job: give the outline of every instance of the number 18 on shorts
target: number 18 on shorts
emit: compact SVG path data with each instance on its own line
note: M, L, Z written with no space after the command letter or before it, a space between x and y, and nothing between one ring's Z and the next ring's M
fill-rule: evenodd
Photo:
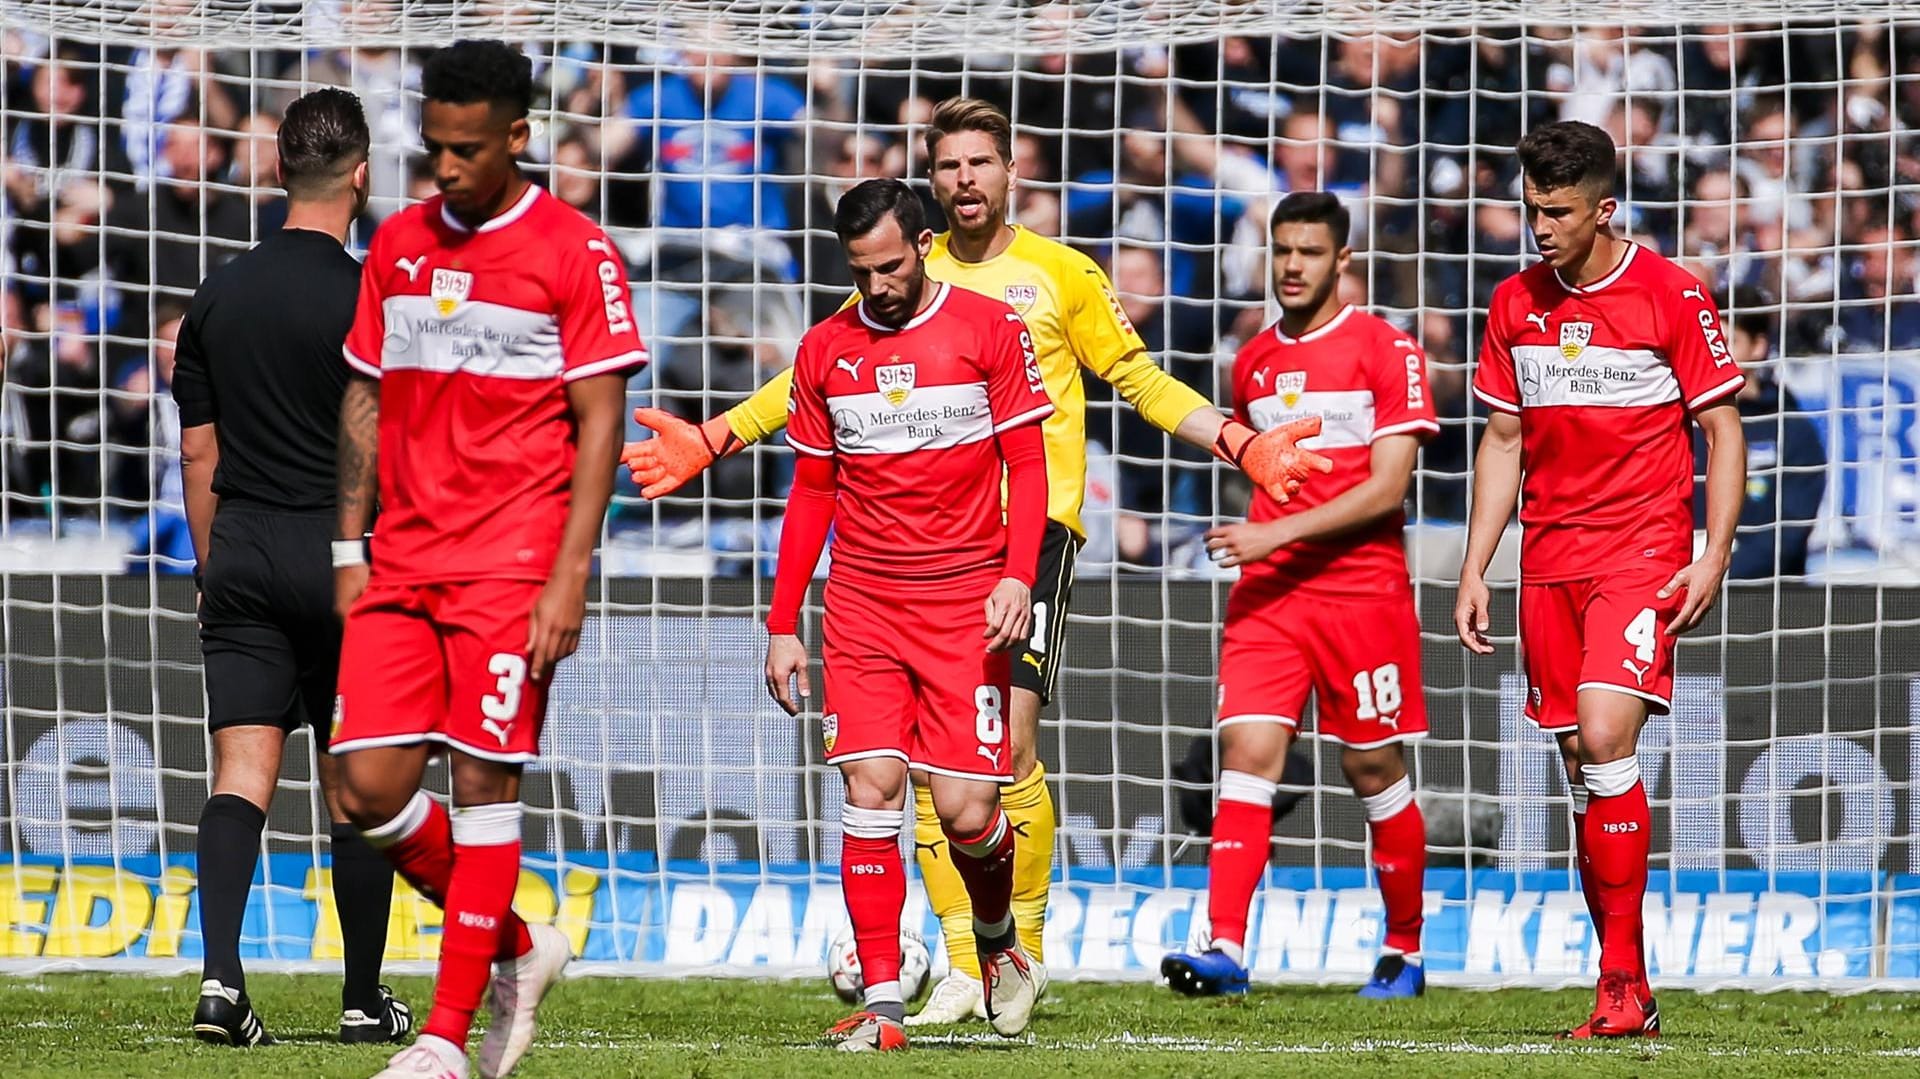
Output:
M371 584L350 613L344 637L332 749L336 754L371 747L439 743L476 757L505 762L526 762L537 758L548 685L531 680L526 650L530 614L543 586L540 582L494 580L448 585Z

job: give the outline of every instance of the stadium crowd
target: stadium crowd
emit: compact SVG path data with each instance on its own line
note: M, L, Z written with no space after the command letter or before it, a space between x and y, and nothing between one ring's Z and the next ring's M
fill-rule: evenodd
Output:
M722 35L670 55L588 43L529 43L545 99L532 152L555 193L606 223L628 254L655 364L629 390L694 419L736 401L788 362L801 330L840 305L850 288L829 225L836 198L860 177L925 175L918 129L938 99L963 90L1005 106L1018 124L1016 220L1085 249L1109 269L1127 314L1175 375L1228 406L1225 371L1235 348L1265 322L1264 220L1278 194L1315 187L1336 192L1354 209L1354 268L1343 289L1422 340L1444 432L1423 450L1416 521L1460 521L1473 434L1467 380L1487 296L1528 257L1511 148L1527 127L1562 117L1606 126L1623 150L1625 231L1688 265L1759 342L1743 412L1781 443L1759 471L1796 490L1755 495L1745 526L1810 531L1825 479L1825 425L1799 419L1790 359L1920 348L1915 241L1920 234L1920 30L1700 26L1646 33L1604 28L1223 40L1168 49L803 64L728 54ZM373 202L358 244L380 218L433 189L415 162L420 51L372 47L302 53L109 48L33 39L15 32L4 38L0 136L0 346L6 530L128 530L162 573L189 566L178 516L178 426L167 391L178 320L203 273L281 224L273 141L279 113L304 85L341 84L361 95L374 127ZM1175 446L1088 378L1091 434L1109 464L1093 473L1090 507L1107 511L1107 560L1149 566L1190 559L1207 518L1241 511L1245 497L1200 454ZM755 453L724 463L675 510L759 522L788 479L780 456ZM656 521L628 488L614 525Z

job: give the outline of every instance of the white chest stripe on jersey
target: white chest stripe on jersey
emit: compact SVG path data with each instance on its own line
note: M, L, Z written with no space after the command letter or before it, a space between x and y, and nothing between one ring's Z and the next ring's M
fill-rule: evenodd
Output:
M1364 390L1308 391L1299 393L1290 409L1279 396L1262 397L1249 402L1248 410L1256 428L1264 431L1305 416L1316 415L1323 419L1321 435L1299 442L1300 447L1318 450L1363 447L1369 445L1374 435L1376 411L1372 391Z
M897 454L925 449L944 449L982 441L992 436L993 420L984 383L914 387L897 407L883 393L873 392L829 396L826 401L837 451L849 455Z
M462 301L450 317L440 317L434 299L423 294L386 297L382 306L385 325L381 363L383 373L406 370L525 380L560 378L564 364L558 325L553 316L482 301Z
M1572 406L1626 408L1651 407L1681 400L1680 386L1670 366L1653 350L1587 345L1569 362L1558 346L1526 345L1511 347L1522 407Z

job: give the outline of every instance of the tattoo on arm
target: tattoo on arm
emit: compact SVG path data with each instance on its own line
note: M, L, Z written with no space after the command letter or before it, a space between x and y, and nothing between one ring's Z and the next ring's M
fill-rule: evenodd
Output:
M379 385L371 379L355 378L349 382L344 395L340 417L338 444L337 513L340 538L354 538L363 534L371 520L378 493L378 471Z

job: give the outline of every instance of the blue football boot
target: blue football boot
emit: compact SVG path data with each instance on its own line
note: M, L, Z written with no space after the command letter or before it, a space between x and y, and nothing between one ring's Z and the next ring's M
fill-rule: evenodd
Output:
M1249 989L1248 970L1220 950L1214 949L1196 954L1172 953L1162 959L1161 975L1174 990L1185 995L1195 997L1245 994Z
M1424 995L1425 983L1423 966L1408 961L1403 955L1382 955L1377 963L1370 980L1356 993L1361 998L1379 1000L1415 998Z

